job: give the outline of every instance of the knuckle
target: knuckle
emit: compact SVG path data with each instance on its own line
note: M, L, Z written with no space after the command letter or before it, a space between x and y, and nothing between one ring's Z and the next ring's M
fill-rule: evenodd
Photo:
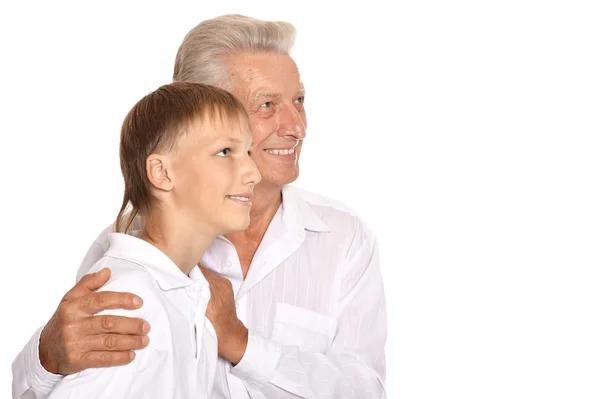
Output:
M116 348L118 344L118 340L116 336L114 335L109 335L107 336L106 336L104 341L105 347L109 350L113 350Z
M109 353L103 352L105 353L101 353L100 356L99 360L102 364L107 365L105 364L110 364L112 359L111 354Z
M94 299L96 303L99 307L104 308L107 306L108 302L108 296L104 293L97 293L94 295Z
M113 330L116 326L116 320L113 316L109 315L104 315L106 316L102 316L101 323L102 328L105 330L109 331Z
M66 302L62 302L58 307L56 312L58 320L62 321L67 319L70 312L70 307L68 303Z

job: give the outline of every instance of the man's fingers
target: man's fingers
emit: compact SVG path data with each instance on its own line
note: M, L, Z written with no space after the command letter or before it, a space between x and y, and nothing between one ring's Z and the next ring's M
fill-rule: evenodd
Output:
M82 303L80 307L81 311L91 314L95 314L108 309L120 309L131 310L136 309L142 306L142 299L139 297L130 293L106 291L92 293L88 295Z
M118 352L114 351L94 351L86 353L82 356L81 363L82 369L111 367L116 366L129 364L135 357L135 353L132 351L122 351Z
M110 333L125 335L146 335L150 330L150 325L145 320L138 318L132 318L123 316L111 315L101 315L87 318L83 323L81 333L87 335Z
M68 292L67 292L63 298L63 302L68 301L82 297L96 290L105 284L108 280L110 276L111 272L109 268L105 268L97 272L86 275Z
M86 339L85 346L89 351L97 352L124 351L143 349L149 344L149 337L146 335L141 336L135 335L99 334L101 335L94 335L90 336Z
M198 267L205 277L205 278L209 279L210 276L211 278L214 274L212 271L204 267L199 264L198 263Z
M217 273L211 270L198 265L198 266L200 270L203 274L206 279L210 282L213 281L226 280L226 279Z

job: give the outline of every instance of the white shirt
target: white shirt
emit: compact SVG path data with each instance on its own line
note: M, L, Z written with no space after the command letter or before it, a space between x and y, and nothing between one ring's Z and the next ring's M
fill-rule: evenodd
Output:
M283 190L283 203L271 223L253 259L245 281L242 276L241 266L234 246L222 236L217 239L202 259L202 264L232 281L239 318L249 330L248 346L240 363L235 366L220 358L216 371L213 393L214 398L254 399L321 398L385 398L384 383L385 379L386 305L375 237L356 215L340 203L286 185ZM28 392L34 392L43 398L45 387L54 384L59 377L46 373L37 360L37 341L35 337L13 363L13 385L28 386ZM80 268L79 279L106 250L106 231L91 246Z
M118 311L110 310L103 313L145 318L152 327L149 333L150 343L146 349L137 351L135 360L128 365L110 368L90 369L65 377L53 388L48 397L52 399L83 398L99 398L114 399L123 398L166 399L212 399L212 389L217 361L217 341L215 332L205 315L207 305L210 298L210 291L208 283L198 268L194 269L188 278L161 250L136 237L112 232L108 237L110 245L106 253L88 272L95 272L106 267L111 268L111 277L102 290L133 292L144 299L143 307L134 311Z

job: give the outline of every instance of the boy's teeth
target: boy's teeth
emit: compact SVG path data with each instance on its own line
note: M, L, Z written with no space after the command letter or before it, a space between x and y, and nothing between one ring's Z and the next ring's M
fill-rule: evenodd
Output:
M249 201L249 197L245 197L233 196L229 196L230 198L243 201Z

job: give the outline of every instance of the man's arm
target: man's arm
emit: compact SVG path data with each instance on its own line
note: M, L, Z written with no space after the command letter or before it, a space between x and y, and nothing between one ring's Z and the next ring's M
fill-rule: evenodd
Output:
M152 347L151 342L146 349L138 352L133 356L126 356L118 367L89 368L66 377L56 384L49 394L48 399L74 399L78 398L103 399L124 399L143 395L149 397L163 397L156 386L149 395L141 393L147 390L151 381L157 381L158 376L163 371ZM97 318L107 316L113 317L122 316L140 318L160 314L157 310L160 306L156 296L152 295L153 287L150 280L144 278L144 272L124 268L117 264L111 264L110 258L106 258L95 267L95 271L99 266L110 267L116 274L99 290L105 292L122 292L126 289L132 290L139 296L143 296L146 300L143 306L133 310L109 309L101 312ZM152 338L151 332L148 338Z
M96 313L109 309L135 309L141 307L141 299L129 293L111 292L92 293L97 289L104 285L110 276L109 270L84 276L64 297L51 319L43 328L39 329L14 361L12 366L13 376L13 398L46 398L49 392L63 376L88 368L113 366L130 363L132 350L143 348L142 338L149 330L149 325L141 319L110 315L95 316ZM90 249L80 269L88 270L103 256L105 249L98 252L98 242L108 242L108 228L100 236ZM139 299L139 303L134 302L134 298Z
M232 370L233 374L243 379L252 398L329 398L333 397L356 398L385 398L385 356L384 349L387 336L386 306L376 240L359 226L349 252L338 305L338 329L332 345L326 353L304 351L293 345L284 345L249 331L246 336L245 352L239 363L224 355L225 350L219 343L219 354L236 365ZM208 310L207 315L214 325L220 342L224 334L219 335L218 320L213 321ZM235 344L241 334L236 334L231 341L232 348L240 345ZM207 277L213 289L211 278Z

